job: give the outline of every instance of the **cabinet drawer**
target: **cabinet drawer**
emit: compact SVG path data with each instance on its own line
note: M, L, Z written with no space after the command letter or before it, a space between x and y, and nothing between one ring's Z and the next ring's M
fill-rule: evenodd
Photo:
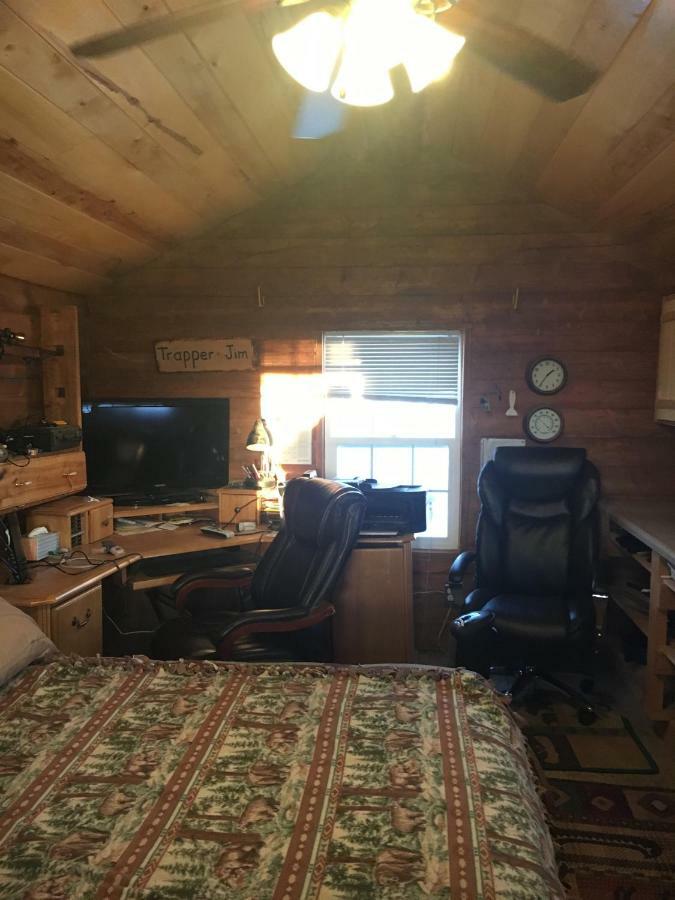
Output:
M85 455L81 450L40 456L31 458L29 464L18 466L8 463L0 464L0 510L14 509L37 504L49 499L83 490L86 485L86 470Z
M73 653L85 656L93 656L101 651L102 635L102 587L97 586L51 609L51 636L58 649L67 654Z
M113 507L112 500L95 507L88 510L88 526L87 543L94 543L113 534Z

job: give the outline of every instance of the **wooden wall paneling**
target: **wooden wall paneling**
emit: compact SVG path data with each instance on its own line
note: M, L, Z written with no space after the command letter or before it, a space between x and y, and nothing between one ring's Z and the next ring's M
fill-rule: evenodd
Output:
M213 73L211 67L205 65L188 35L179 34L145 44L143 50L166 79L183 98L209 131L221 144L255 190L272 182L277 174L264 148L257 142L246 123ZM131 24L166 13L170 9L163 0L148 2L141 0L107 0L107 4L122 23Z
M266 148L267 154L285 182L299 165L302 170L317 148L308 147L314 142L292 141L295 110L289 109L287 99L279 85L279 72L271 67L245 14L237 9L230 15L222 22L194 32L191 36L192 42L237 110L246 118L248 126L260 144ZM187 8L192 3L169 0L170 9Z
M652 0L594 0L583 20L569 49L581 59L589 61L604 73L608 71L627 38ZM543 169L548 163L564 137L593 95L593 89L588 93L561 104L544 102L533 121L513 170L523 183L533 184Z
M66 306L78 305L80 299L75 295L41 287L0 275L0 328L8 327L26 335L26 343L39 347L42 339L40 310L53 309L59 310ZM10 347L4 361L0 362L0 427L7 427L15 423L39 419L44 413L42 386L42 363L33 363L27 366L21 359L20 352L15 355L14 349ZM16 359L12 362L7 362L12 357Z
M2 198L2 215L31 231L40 226L40 233L69 245L73 244L103 256L111 267L117 264L124 254L128 258L142 260L148 253L147 245L141 244L102 223L98 224L72 207L66 205L37 189L0 171L0 194Z
M598 212L598 218L611 226L618 218L625 223L640 223L648 214L672 208L675 203L675 139L619 189L615 194L602 204ZM671 243L670 252L675 248Z
M215 202L224 202L236 210L248 205L255 198L240 171L185 102L147 57L141 47L94 60L72 60L73 64L101 89L108 97L145 130L194 177L197 192L204 191L210 206ZM84 5L76 0L47 5L33 0L4 0L41 34L59 33L59 41L68 44L119 26L121 22L101 0L90 0ZM61 44L61 51L67 56L67 49Z
M564 208L590 209L600 200L606 199L647 161L639 152L628 160L619 139L622 134L629 146L633 143L632 135L636 128L643 150L652 145L651 156L662 143L661 137L650 138L644 130L655 129L661 134L660 115L648 112L661 100L664 90L672 85L672 54L675 37L675 20L669 0L652 0L648 11L642 16L610 69L594 89L588 101L540 177L538 186L547 201ZM664 81L664 73L671 71L670 85ZM638 128L645 114L647 118L645 128Z
M73 306L57 309L46 307L40 308L40 346L46 349L63 348L63 354L42 359L44 416L49 420L63 420L70 424L81 426L80 350L77 308Z
M489 171L495 173L510 172L529 136L534 121L543 106L556 105L543 98L530 88L512 79L499 78L477 150L482 165ZM593 0L573 0L560 4L543 4L537 0L527 0L521 4L514 18L508 15L509 20L554 43L558 48L570 50L579 28Z
M0 8L0 25L3 29L5 41L0 49L0 63L13 72L18 77L80 123L162 187L200 217L210 212L209 194L195 180L147 131L139 126L76 66L4 4Z
M5 138L5 154L11 151L13 171L23 179L96 219L153 248L161 245L162 241L193 230L197 220L195 214L119 154L47 99L0 66L0 92L4 101L0 106L0 132ZM10 160L3 155L2 168L8 167ZM21 168L17 170L16 156L21 158Z

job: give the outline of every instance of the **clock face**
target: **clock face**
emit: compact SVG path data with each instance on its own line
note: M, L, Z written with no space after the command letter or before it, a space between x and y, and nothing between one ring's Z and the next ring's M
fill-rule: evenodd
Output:
M544 357L536 360L529 366L526 377L528 384L532 390L538 393L547 395L556 393L564 387L567 379L567 373L563 363L553 358Z
M525 429L528 436L532 439L539 442L545 443L553 441L561 435L563 430L563 422L562 415L552 408L546 407L540 407L527 414L525 421Z

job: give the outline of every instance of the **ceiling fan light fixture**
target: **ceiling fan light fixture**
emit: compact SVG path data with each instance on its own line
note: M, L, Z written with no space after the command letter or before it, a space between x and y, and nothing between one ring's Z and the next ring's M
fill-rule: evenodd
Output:
M343 22L328 13L324 11L311 14L286 31L275 35L272 40L273 51L278 61L290 76L308 90L320 93L328 89L342 45L343 37Z
M413 15L409 25L408 36L402 51L402 61L408 75L412 91L417 94L432 83L446 76L450 70L456 56L465 44L464 37L457 35L438 25L422 15Z
M357 53L346 50L341 65L331 89L331 93L333 97L343 103L354 106L368 107L381 105L390 101L395 96L388 68L377 65Z

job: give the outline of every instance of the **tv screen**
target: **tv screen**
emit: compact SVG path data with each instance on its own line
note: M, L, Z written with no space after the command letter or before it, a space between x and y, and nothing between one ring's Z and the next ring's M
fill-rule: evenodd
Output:
M229 418L229 401L225 399L189 399L156 400L97 400L83 404L83 445L87 460L88 488L92 493L117 497L159 497L226 485L228 480Z

